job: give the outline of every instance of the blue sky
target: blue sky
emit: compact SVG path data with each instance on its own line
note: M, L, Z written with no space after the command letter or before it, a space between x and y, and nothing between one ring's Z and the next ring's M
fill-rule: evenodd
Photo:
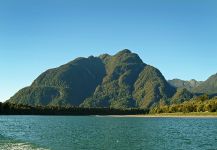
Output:
M0 101L6 100L22 87L30 85L33 80L41 73L47 69L61 65L79 56L98 55L104 53L114 54L118 51L126 48L138 53L145 63L150 64L160 69L166 79L178 78L188 80L193 78L199 80L205 80L211 75L217 72L217 62L216 58L217 54L217 0L0 0L0 86Z

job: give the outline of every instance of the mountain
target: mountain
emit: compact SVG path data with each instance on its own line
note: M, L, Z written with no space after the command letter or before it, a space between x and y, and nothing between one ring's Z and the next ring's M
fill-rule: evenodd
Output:
M106 74L104 65L100 58L92 57L87 58L78 58L73 61L54 69L50 69L43 73L33 82L31 86L26 88L22 89L11 98L9 102L21 104L36 105L59 105L63 106L66 105L70 105L77 106L81 104L85 98L91 96L97 86L102 82L103 78Z
M184 102L185 101L189 100L195 96L185 88L179 88L175 94L172 98L171 103L174 104L179 104Z
M193 89L193 92L198 93L202 93L213 94L217 94L217 73L215 74L210 77L205 81L197 87Z
M199 85L203 83L202 81L197 81L193 79L189 81L186 81L178 79L174 79L172 80L168 80L168 81L170 84L171 85L177 88L184 88L190 91L191 91L195 88L199 86Z
M186 89L191 92L194 93L199 94L203 94L203 93L211 95L217 95L217 73L211 76L205 81L197 81L195 80L185 81L178 79L168 80L168 83L173 86L179 89L179 88L182 89Z
M88 107L100 107L123 108L130 108L134 107L139 108L148 108L163 99L169 98L173 96L176 90L176 89L169 84L158 69L144 63L137 54L133 53L129 50L125 49L112 56L107 54L102 55L98 57L78 58L68 63L57 68L47 70L43 73L33 82L31 86L24 88L19 91L7 101L16 104L26 104L34 106L41 105L73 106Z

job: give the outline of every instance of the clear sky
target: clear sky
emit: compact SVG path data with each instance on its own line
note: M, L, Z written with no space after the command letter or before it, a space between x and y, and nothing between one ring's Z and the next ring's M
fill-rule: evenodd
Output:
M189 80L193 78L199 80L205 80L211 75L217 72L217 0L0 0L0 101L4 101L10 97L21 88L30 85L33 80L40 74L47 69L61 65L79 56L98 55L104 53L114 54L118 51L126 48L138 53L145 63L150 64L160 69L166 79L181 78L179 79Z

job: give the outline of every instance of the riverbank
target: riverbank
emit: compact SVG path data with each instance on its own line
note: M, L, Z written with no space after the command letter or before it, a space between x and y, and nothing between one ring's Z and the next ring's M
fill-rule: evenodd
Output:
M169 118L167 117L176 118L217 118L217 112L192 112L190 113L168 113L154 114L138 115L111 115L111 117L130 117L134 118L132 117L139 118Z

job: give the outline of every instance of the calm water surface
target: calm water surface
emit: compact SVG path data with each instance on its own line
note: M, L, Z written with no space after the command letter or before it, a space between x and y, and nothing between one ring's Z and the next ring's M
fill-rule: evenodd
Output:
M58 116L0 116L0 150L30 150L35 149L42 150L46 149L55 150L120 150L195 150L217 150L217 119L213 118L125 118L103 117L96 117L92 116L86 117Z

